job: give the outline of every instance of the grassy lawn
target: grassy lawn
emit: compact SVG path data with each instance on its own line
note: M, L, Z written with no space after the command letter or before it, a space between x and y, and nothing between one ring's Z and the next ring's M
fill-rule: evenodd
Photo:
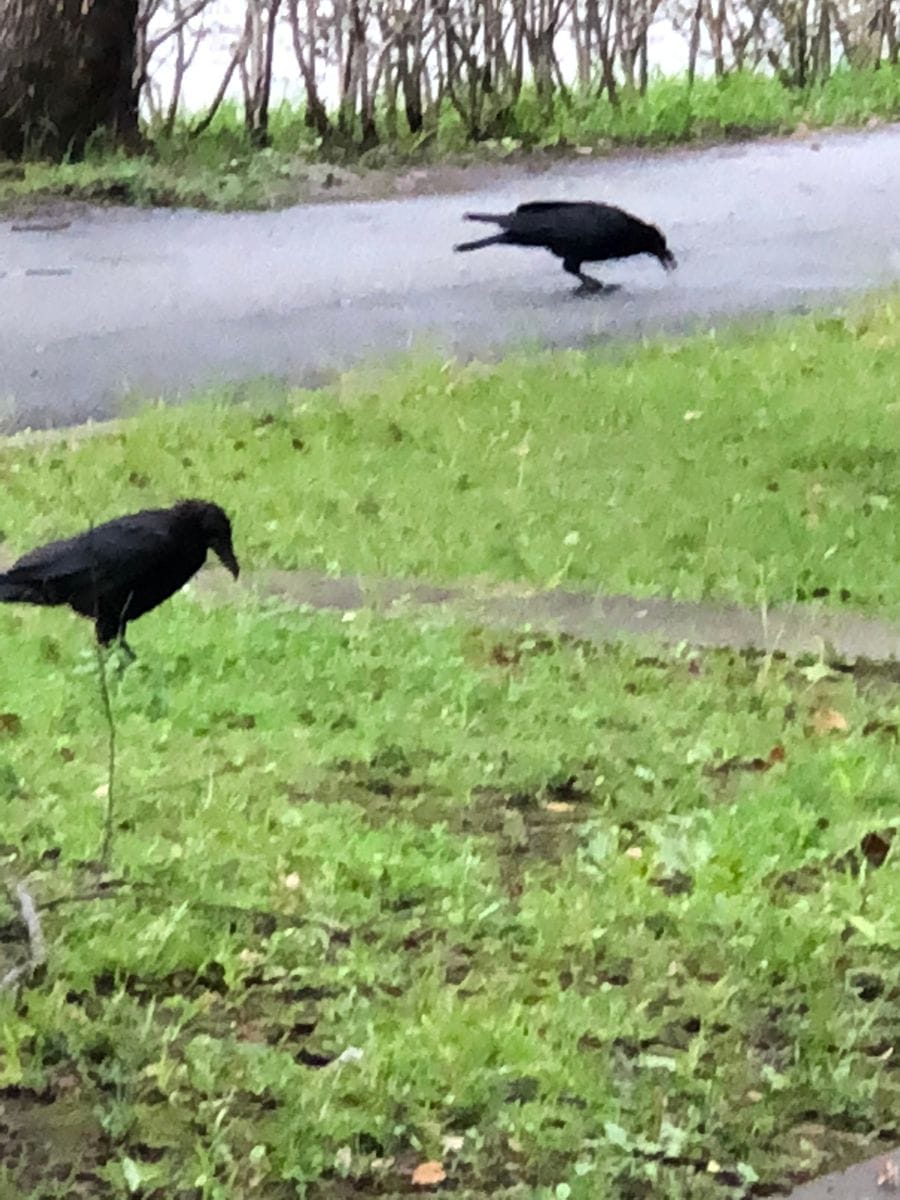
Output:
M0 996L0 1194L11 1200L63 1197L225 1200L407 1195L442 1177L461 1198L746 1197L862 1154L879 1130L897 1138L898 874L890 844L897 818L897 674L826 675L820 666L723 654L651 653L374 619L361 612L351 621L251 603L205 609L188 592L139 625L139 662L112 686L118 741L118 805L112 870L97 873L106 777L106 735L87 627L63 612L0 608L0 653L6 666L0 730L4 881L25 880L42 909L49 963L17 999ZM3 917L0 974L22 955L23 931L11 900Z
M101 141L90 149L84 162L56 164L30 162L0 170L0 208L21 206L56 198L141 205L190 206L225 210L275 208L305 200L393 194L393 176L403 167L500 161L542 151L606 154L620 147L658 147L787 133L797 128L852 127L900 117L900 67L882 63L878 70L841 68L825 81L804 89L786 87L772 77L739 72L720 79L655 78L644 95L623 91L618 106L596 96L594 89L541 103L529 88L504 116L507 137L472 143L458 114L448 104L423 135L391 127L379 110L379 146L364 152L350 143L323 147L304 119L303 109L284 102L271 115L271 146L261 151L251 147L238 107L226 104L202 136L188 133L195 116L184 117L170 135L147 129L148 153L131 157L110 153Z
M66 612L0 605L0 795L3 901L0 978L25 955L15 884L24 880L41 911L48 961L17 995L0 993L0 1194L4 1200L294 1200L337 1200L449 1190L468 1200L678 1200L759 1196L900 1138L895 1040L900 1018L897 669L828 670L816 662L632 646L609 648L418 621L312 614L230 589L223 604L190 589L133 629L139 661L111 683L117 747L113 856L105 871L98 863L106 801L108 739L89 627ZM0 521L4 556L117 512L187 494L210 495L233 512L241 564L581 586L770 602L798 599L897 613L900 303L887 298L847 316L601 354L545 355L468 368L421 362L350 376L324 394L260 389L172 410L151 409L99 439L0 449Z
M112 435L74 444L0 449L0 528L8 554L123 511L192 494L218 499L236 518L239 553L247 566L308 567L331 572L592 587L608 591L771 604L816 598L827 605L900 613L900 527L896 486L900 467L900 300L874 302L845 318L806 318L753 333L737 332L628 349L616 361L598 351L513 357L496 366L408 362L388 371L356 373L323 393L250 388L251 400L217 397L176 410L152 408Z

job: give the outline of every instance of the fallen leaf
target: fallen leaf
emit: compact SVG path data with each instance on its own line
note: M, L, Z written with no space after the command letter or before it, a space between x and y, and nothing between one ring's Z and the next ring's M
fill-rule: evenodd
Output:
M832 732L846 732L850 726L842 713L834 709L820 709L813 713L812 722L814 732L819 735L825 735Z
M768 761L772 764L784 762L786 758L786 753L784 747L778 743L770 750Z
M575 807L573 804L561 801L548 801L544 806L545 810L552 813L564 813L574 811Z
M21 717L17 713L11 712L0 713L0 732L14 736L18 735L22 730L23 726Z
M659 874L650 882L655 886L659 887L666 895L671 896L690 894L693 889L693 878L688 874L677 869L668 874Z
M858 844L858 848L852 848L844 854L834 859L831 865L836 871L847 871L856 876L862 866L858 851L862 853L870 868L875 869L879 867L885 862L897 831L896 827L887 827L876 831L871 831L863 836Z
M518 664L521 660L521 654L515 647L511 648L502 644L498 644L491 648L489 657L491 662L499 666L513 666Z
M339 1148L335 1154L335 1167L344 1174L348 1174L352 1166L352 1151L350 1147L345 1145Z
M228 710L218 714L217 718L227 729L240 729L249 730L255 727L255 717L250 714L240 713L233 710Z
M819 661L808 667L801 669L801 674L811 683L816 683L833 676L834 673L823 661Z
M874 831L864 835L860 842L860 848L870 867L877 868L881 866L887 857L895 832L895 828L889 828L879 832Z
M441 1163L437 1161L426 1161L419 1164L412 1173L411 1181L414 1185L424 1187L438 1185L446 1179L446 1173Z
M121 1159L121 1170L130 1193L135 1192L142 1188L143 1180L143 1176L139 1164L127 1156Z
M879 1165L878 1173L876 1182L878 1187L887 1189L896 1190L900 1184L900 1172L895 1161L890 1157L886 1157Z
M777 762L783 761L784 750L780 747L775 747L770 753L769 758L756 757L752 759L744 759L734 756L713 767L706 769L712 774L719 777L724 777L734 772L740 771L753 773L766 772ZM775 752L781 750L781 757Z
M882 733L896 741L900 738L900 731L897 724L892 722L887 722L875 719L868 722L863 726L862 732L863 736L870 736L877 733Z

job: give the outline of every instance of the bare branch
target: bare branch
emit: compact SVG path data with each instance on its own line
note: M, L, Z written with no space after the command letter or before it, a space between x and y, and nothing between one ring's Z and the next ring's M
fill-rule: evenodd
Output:
M46 946L38 910L30 893L22 882L15 885L15 892L19 905L22 919L28 935L28 955L25 962L9 970L0 980L0 992L13 989L22 979L28 978L41 966L46 962Z
M194 0L183 8L179 5L176 9L175 21L169 26L147 43L147 62L160 46L183 30L186 25L205 10L214 0Z
M235 45L231 60L215 96L205 116L190 129L191 136L199 136L210 126L224 99L235 72L246 56L248 34L245 27L244 35Z

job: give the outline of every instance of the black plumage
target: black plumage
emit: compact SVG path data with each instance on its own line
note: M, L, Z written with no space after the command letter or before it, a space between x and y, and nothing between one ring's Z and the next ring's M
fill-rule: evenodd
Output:
M675 269L676 261L659 229L614 206L592 202L541 201L522 204L509 214L467 213L464 219L498 224L503 232L455 246L456 251L469 251L492 245L512 245L542 247L563 260L563 269L581 280L580 293L614 290L582 272L582 263L624 258L644 254L656 257L666 271Z
M50 606L67 604L76 612L94 621L97 640L102 646L118 639L129 654L133 655L125 640L125 625L160 605L188 582L204 563L211 548L236 579L240 568L234 553L230 520L217 504L198 499L184 500L167 509L153 509L119 517L67 539L49 543L24 554L7 572L0 574L0 601Z

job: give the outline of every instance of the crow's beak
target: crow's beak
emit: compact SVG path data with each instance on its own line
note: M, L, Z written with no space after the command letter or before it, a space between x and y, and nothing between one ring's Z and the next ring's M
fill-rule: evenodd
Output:
M235 580L239 577L240 568L233 550L231 544L214 547L215 552L225 567L232 575Z

